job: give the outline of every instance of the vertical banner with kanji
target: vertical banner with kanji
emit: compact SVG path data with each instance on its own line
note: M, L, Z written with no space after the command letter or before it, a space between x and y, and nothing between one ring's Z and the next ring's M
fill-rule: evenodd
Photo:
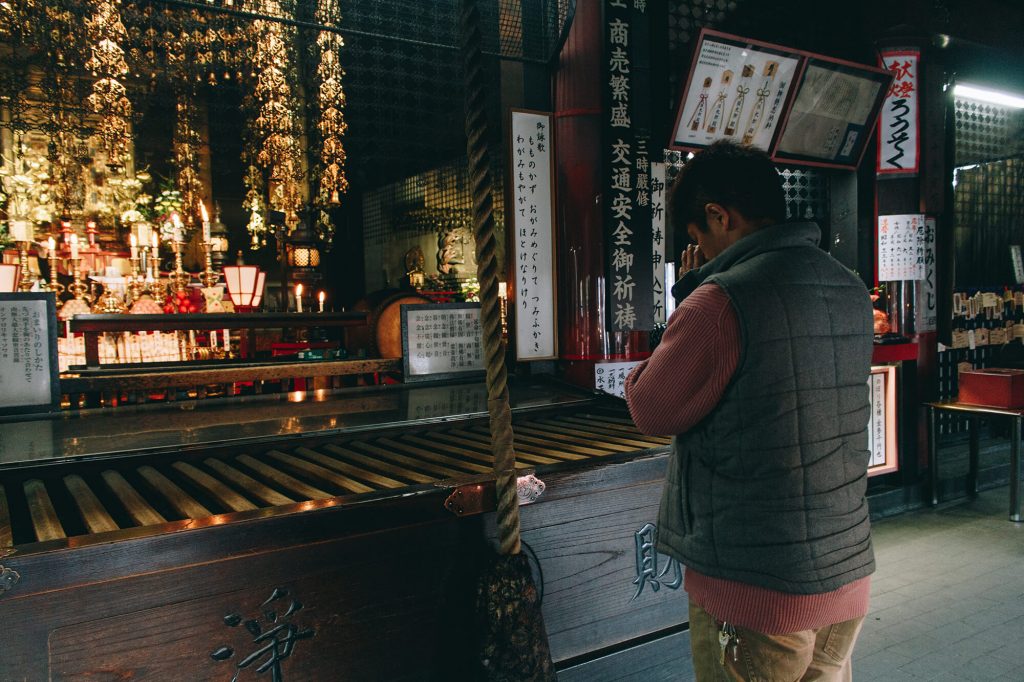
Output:
M877 253L877 281L902 281L923 279L925 275L925 216L918 214L900 214L878 216Z
M652 234L653 320L654 324L665 324L667 319L666 292L669 284L666 280L666 213L665 209L666 189L666 163L653 161L650 165L650 201L652 221Z
M935 246L936 232L936 221L934 217L925 217L923 232L923 275L916 290L915 323L915 329L919 332L931 332L937 330L937 295L936 250Z
M879 141L877 167L877 173L897 173L916 174L919 169L919 71L920 55L918 51L897 50L881 52L880 65L894 74L894 79L884 99L879 119Z
M523 111L511 111L510 135L512 229L512 269L515 309L514 315L516 359L520 361L556 358L557 337L554 261L555 253L552 150L551 145L551 115L546 113Z
M637 77L638 71L645 73L649 67L646 63L648 28L645 3L638 0L606 0L604 7L605 41L603 79L606 120L604 124L605 208L605 230L609 329L614 332L649 330L654 326L652 247L649 105L647 98L638 95L649 87L649 79Z

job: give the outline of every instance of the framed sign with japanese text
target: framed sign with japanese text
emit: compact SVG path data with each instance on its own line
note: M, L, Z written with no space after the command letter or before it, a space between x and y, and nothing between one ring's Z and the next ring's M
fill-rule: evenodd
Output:
M887 70L703 28L697 41L686 84L677 111L670 148L697 151L723 138L766 150L777 163L846 168L856 168L861 160L894 76Z
M896 368L892 366L873 366L868 381L870 413L868 425L868 443L869 455L868 476L893 472L898 469L898 463L896 439Z
M52 411L59 408L60 393L57 348L57 322L54 293L0 293L0 414L10 414Z
M511 252L512 258L510 278L514 285L512 322L515 328L515 352L518 362L557 358L557 314L555 260L555 227L552 134L551 115L546 113L512 109L510 113L510 170Z
M809 55L773 154L775 162L846 168L856 168L861 161L884 98L892 81L892 74L881 69L816 55Z
M887 50L880 53L880 66L893 74L893 81L887 90L880 114L878 128L879 136L877 174L917 174L919 167L920 137L919 132L919 74L920 52L916 50Z
M460 378L483 374L485 363L480 320L480 304L471 302L463 303L452 303L401 305L401 328L404 380L408 382Z
M803 54L783 47L705 29L699 36L687 84L677 110L671 148L690 150L701 149L720 139L729 139L771 152L781 122L787 109L793 84L798 76Z

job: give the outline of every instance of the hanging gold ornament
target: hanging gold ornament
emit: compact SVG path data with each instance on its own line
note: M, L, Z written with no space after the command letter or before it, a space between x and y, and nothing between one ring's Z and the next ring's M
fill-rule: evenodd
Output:
M121 79L129 72L121 45L127 42L127 34L114 0L90 0L92 14L86 21L90 44L91 55L85 66L96 79L93 85L93 92L87 99L90 109L101 116L98 131L110 166L124 166L131 144L130 122L132 107L126 95L126 89Z
M255 49L254 61L256 80L253 96L257 106L257 115L252 125L260 143L255 159L258 165L267 170L270 187L269 203L271 208L284 212L286 228L289 233L298 225L303 200L300 182L303 177L301 148L298 139L298 99L292 87L293 62L290 51L294 41L287 39L286 32L295 32L277 21L255 20L252 26ZM284 17L280 4L275 0L268 0L265 6L266 14Z
M321 31L317 38L319 61L316 76L318 86L317 97L320 119L317 126L320 136L318 203L322 206L340 204L340 194L347 192L348 182L344 170L346 155L342 139L347 129L343 111L346 101L342 83L344 71L340 64L340 52L344 44L342 36L332 31ZM341 19L338 3L333 0L318 0L316 19L322 26L337 27ZM329 248L333 235L333 227L326 212L320 210L316 228L317 235Z
M196 129L193 103L185 93L180 93L177 98L176 109L176 122L172 144L176 174L176 186L181 195L182 205L182 218L186 226L190 228L194 226L202 196L202 186L199 175L199 154L200 136Z

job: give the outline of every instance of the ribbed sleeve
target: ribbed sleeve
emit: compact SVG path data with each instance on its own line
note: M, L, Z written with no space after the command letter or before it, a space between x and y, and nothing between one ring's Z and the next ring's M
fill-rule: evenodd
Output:
M671 317L661 341L652 356L635 368L626 379L625 396L633 421L642 432L649 435L676 435L686 432L707 415L720 400L738 364L740 352L740 331L736 313L727 295L718 285L708 283L699 287L686 297Z

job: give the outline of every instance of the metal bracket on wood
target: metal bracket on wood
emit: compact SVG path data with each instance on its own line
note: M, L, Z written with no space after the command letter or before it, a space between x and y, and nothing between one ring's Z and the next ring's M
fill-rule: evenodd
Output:
M467 516L494 511L496 507L496 499L493 481L485 483L464 485L456 487L445 501L444 507L457 516ZM542 481L532 474L517 477L517 494L520 505L526 505L536 501L544 491L546 487Z
M0 597L9 590L20 581L20 574L14 570L0 565Z
M444 507L457 516L468 516L495 510L496 500L493 482L485 484L473 484L456 487L445 501Z

